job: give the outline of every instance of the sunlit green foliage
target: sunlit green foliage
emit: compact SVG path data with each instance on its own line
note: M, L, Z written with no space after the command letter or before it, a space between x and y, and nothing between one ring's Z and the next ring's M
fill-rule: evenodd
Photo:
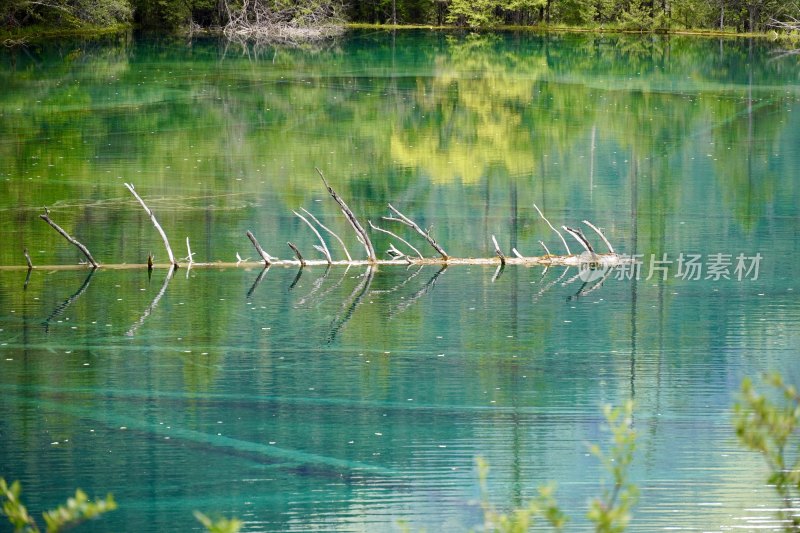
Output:
M243 524L241 521L235 518L229 519L223 517L213 520L204 514L198 511L194 511L194 516L206 529L209 533L238 533Z
M776 0L677 0L658 2L639 0L356 0L346 4L346 14L352 22L451 25L473 28L486 28L497 24L520 25L542 25L599 26L638 31L662 31L675 28L712 29L743 31L766 31L774 18L790 22L800 14L799 3ZM0 27L13 28L35 24L45 27L73 27L89 24L103 26L130 21L133 14L137 23L145 27L163 30L185 28L195 24L208 27L226 25L231 14L244 5L241 1L206 0L8 0L0 8ZM328 0L307 0L287 2L279 0L262 4L277 13L318 13L320 5L341 6ZM319 23L315 16L311 24Z
M81 489L77 489L74 497L68 498L66 503L52 510L44 511L43 516L46 526L45 533L58 533L72 529L84 522L97 518L103 514L117 509L117 505L111 494L107 495L105 499L99 499L94 502L90 501L88 497ZM2 501L2 512L14 528L14 533L40 533L41 531L35 519L30 515L20 499L21 491L21 484L16 480L9 486L4 478L0 478L0 501ZM215 520L196 510L193 515L205 528L210 533L238 533L244 523L235 518L229 519L222 517Z
M800 500L800 416L800 394L794 386L785 383L780 374L769 374L763 379L771 388L769 395L757 393L750 378L744 379L741 386L741 398L734 404L734 419L737 436L742 444L751 450L759 452L764 458L769 469L768 483L773 487L781 499L784 507L781 513L787 531L800 531L800 516L796 510Z
M98 499L92 503L82 490L77 489L74 497L68 499L65 504L43 513L47 533L56 533L73 528L86 521L94 519L105 513L116 509L117 505L110 493L105 499ZM16 481L9 486L4 478L0 478L0 495L3 499L3 512L14 527L15 533L37 533L41 531L35 519L30 515L20 499L21 489L20 483Z
M630 511L638 499L638 489L629 479L629 469L634 457L636 445L636 433L632 426L633 422L633 402L629 401L621 408L612 409L609 405L604 407L604 413L612 435L612 442L608 451L603 452L598 445L592 445L591 452L597 456L613 479L612 487L604 490L602 496L593 500L588 516L595 525L597 533L618 533L624 531L631 517Z
M52 0L42 1L20 0L9 0L0 4L0 30L7 29L12 29L24 26L37 25L49 30L66 29L77 29L88 26L95 27L104 27L131 21L133 10L130 0Z
M501 533L525 533L533 526L537 518L543 518L555 531L562 531L568 519L559 508L553 495L554 489L553 485L538 488L538 496L533 498L524 506L514 509L507 513L501 512L490 502L487 482L489 471L489 465L484 459L479 457L476 461L478 472L481 495L481 504L484 519L483 531Z

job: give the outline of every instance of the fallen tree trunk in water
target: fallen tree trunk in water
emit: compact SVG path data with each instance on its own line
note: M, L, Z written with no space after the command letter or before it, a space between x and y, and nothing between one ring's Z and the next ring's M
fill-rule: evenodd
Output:
M351 209L325 178L321 171L317 169L326 189L331 197L339 206L345 218L354 231L356 237L364 247L367 257L363 259L353 259L341 238L306 210L302 209L308 218L294 212L314 233L320 244L313 247L325 255L324 259L306 259L294 244L288 243L295 254L295 258L282 260L268 254L250 230L245 233L256 250L261 261L242 260L237 254L237 262L192 262L190 249L188 259L192 267L251 267L261 264L265 267L273 266L298 266L302 267L323 266L436 265L440 266L461 265L505 266L510 265L535 266L554 266L606 268L629 263L633 260L628 256L617 254L608 240L599 228L587 220L582 221L599 235L609 252L597 253L581 230L565 226L561 227L573 236L585 250L582 254L572 254L563 236L549 221L535 204L533 206L544 221L558 235L567 251L566 255L553 255L541 240L546 252L545 256L524 256L515 247L511 256L502 252L495 236L490 236L495 255L491 257L450 257L431 235L431 229L424 230L415 222L392 205L387 205L392 214L382 220L397 222L409 227L420 236L438 253L439 257L423 257L418 250L401 236L378 227L368 220L368 227L391 236L413 251L414 255L403 253L392 242L387 252L389 259L379 259L365 228ZM176 268L178 264L169 245L167 236L151 211L134 189L133 185L126 183L126 187L136 198L143 207L164 241L171 268ZM315 224L334 237L341 244L347 259L334 260L322 234L316 229ZM113 269L139 268L144 265L105 263L102 268ZM67 239L85 252L93 267L98 266L85 248L70 237L65 235ZM69 266L43 266L40 268L55 269L81 268L81 264ZM58 230L46 214L41 217ZM0 266L0 270L21 268Z

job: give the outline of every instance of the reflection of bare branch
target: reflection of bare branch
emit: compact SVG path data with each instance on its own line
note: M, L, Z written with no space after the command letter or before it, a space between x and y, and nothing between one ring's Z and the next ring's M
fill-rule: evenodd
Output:
M302 265L301 265L293 281L290 285L287 291L291 291L296 287L300 280L302 276L304 269Z
M348 299L342 304L342 311L333 319L331 330L328 337L327 342L331 343L339 332L349 320L360 303L364 295L368 290L374 276L375 269L371 266L368 266L362 280L353 291Z
M492 284L493 283L499 279L505 267L505 262L503 261L498 265L491 280Z
M91 279L96 269L91 269L88 274L83 283L77 291L54 309L52 313L47 317L43 323L45 327L45 332L47 332L49 328L49 324L52 320L65 312L67 308L73 304L87 289ZM29 280L26 277L26 286ZM30 268L28 271L28 276L30 276Z
M339 281L322 293L317 299L317 301L321 301L342 284L344 280L347 276L347 274L350 268L350 265L347 266Z
M371 291L371 294L387 294L395 292L404 286L413 279L420 274L424 267L425 266L420 266L417 270L405 279L404 281L390 289L377 290Z
M428 281L428 282L413 295L409 298L406 299L393 310L389 314L389 318L393 318L407 309L412 305L420 298L429 292L434 287L437 280L441 274L442 274L447 270L448 266L445 263Z
M169 268L167 274L160 290L156 296L137 322L126 332L126 336L133 337L139 328L156 307L163 296L172 277L175 270L174 268Z
M250 298L269 270L269 266L265 266L261 271L257 277L249 290L247 295L248 300Z
M553 286L560 282L566 275L570 268L568 265L564 270L560 276L556 279L552 281L537 292L538 293L532 297L532 302L536 302L541 296L543 294ZM545 273L549 270L545 269ZM542 278L544 278L544 272Z
M582 273L579 267L579 273L574 276L568 279L564 282L562 284L563 288L564 287L573 283L581 277Z
M301 307L318 292L327 278L329 274L331 269L330 264L325 270L322 276L318 277L314 282L311 291L305 296L300 299L297 303L295 307Z
M588 282L584 284L576 294L567 298L568 301L582 297L583 297L593 292L602 286L609 276L614 272L614 268L608 268L607 272L593 285L587 288L586 287Z

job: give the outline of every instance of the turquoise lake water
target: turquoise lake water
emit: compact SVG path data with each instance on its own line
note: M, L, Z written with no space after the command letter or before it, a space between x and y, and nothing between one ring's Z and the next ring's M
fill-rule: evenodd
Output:
M800 257L800 63L769 41L700 38L358 31L320 47L243 49L213 39L189 41L128 36L0 49L0 402L0 476L22 481L24 500L36 515L81 488L91 494L113 493L120 507L85 530L149 532L200 529L191 511L240 517L246 531L393 531L404 521L415 531L466 531L482 523L475 457L489 462L488 495L500 510L522 505L544 484L556 482L556 498L571 518L568 531L589 530L586 511L608 477L588 447L610 441L601 407L633 399L637 450L630 475L641 491L629 531L754 529L775 523L775 499L761 457L739 447L730 415L742 378L776 370L792 383L800 382L800 286L793 274ZM580 227L604 251L583 219L601 227L618 252L640 257L639 275L617 271L586 284L575 268L449 266L260 269L244 232L252 230L270 254L289 259L288 240L314 258L315 237L291 211L306 207L344 238L353 257L364 253L316 175L318 166L358 215L401 234L430 257L437 255L412 234L381 220L390 202L428 229L453 257L493 256L492 234L509 256L513 247L525 254L564 253L563 245L532 208L535 202L554 224ZM51 218L85 244L102 265L144 263L149 252L166 262L162 241L123 183L135 183L183 258L189 236L195 261L247 264L178 269L170 278L165 268L59 270L79 262L78 252L37 217L47 205ZM372 232L379 255L398 241ZM25 265L24 247L37 267L26 281Z

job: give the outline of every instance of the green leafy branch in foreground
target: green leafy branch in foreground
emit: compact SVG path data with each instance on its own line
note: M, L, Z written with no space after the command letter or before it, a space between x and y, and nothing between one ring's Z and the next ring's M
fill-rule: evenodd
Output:
M631 517L630 511L638 499L638 488L628 480L628 472L634 456L636 435L633 429L633 401L628 401L623 408L612 409L608 404L604 408L604 413L612 435L612 444L609 451L605 453L596 445L591 445L591 451L602 463L613 478L613 487L609 490L605 490L603 496L592 501L588 517L596 524L596 531L604 533L615 533L624 531Z
M194 511L194 515L197 520L202 523L208 532L213 533L238 533L243 524L241 521L235 518L230 519L220 518L214 521L199 511Z
M107 512L118 508L111 494L107 495L105 499L100 499L95 502L90 502L86 494L78 488L74 497L68 499L65 505L60 506L43 514L47 533L56 533L70 529L84 522L95 518ZM14 527L15 533L40 533L40 529L34 518L30 515L20 499L21 489L20 483L16 481L9 486L4 478L0 478L0 496L4 499L2 510Z
M631 510L638 498L638 488L628 480L629 470L635 451L636 433L633 427L633 402L628 400L623 407L615 409L608 405L604 407L604 414L612 435L612 444L608 452L603 452L598 445L591 445L591 452L599 458L613 479L613 488L604 491L602 496L592 500L588 517L595 525L596 533L618 533L624 531L631 517ZM538 488L538 495L529 501L527 505L511 510L508 514L498 512L489 499L486 484L489 468L485 460L478 458L477 462L481 496L481 501L484 517L483 531L502 533L525 533L532 527L537 516L543 518L554 531L563 531L568 518L560 509L553 495L554 487L550 485Z
M770 472L767 482L772 485L783 502L783 508L780 512L787 531L800 532L800 516L796 510L800 500L800 440L798 432L800 425L800 395L795 387L785 384L779 373L765 375L764 381L773 388L779 400L776 402L755 391L752 382L748 377L744 379L741 386L741 397L734 405L734 423L740 442L749 449L759 452L765 459Z
M540 487L537 496L529 501L527 505L513 510L507 514L498 512L488 497L487 481L489 470L489 464L481 457L476 458L481 496L481 504L484 518L483 531L488 531L502 533L526 533L533 525L536 517L541 516L548 522L555 531L562 531L567 519L558 507L553 495L554 489L552 485Z
M105 513L116 509L117 505L110 493L104 499L100 499L95 502L90 502L86 494L78 488L74 497L67 500L66 504L43 513L43 517L46 524L46 533L57 533L71 529L86 521L96 518ZM15 533L42 533L35 519L30 515L20 499L21 487L19 481L15 481L9 486L4 478L0 478L0 500L2 504L2 513L6 516L13 527ZM215 521L195 510L194 515L210 533L238 533L242 526L242 522L236 519L219 518Z

